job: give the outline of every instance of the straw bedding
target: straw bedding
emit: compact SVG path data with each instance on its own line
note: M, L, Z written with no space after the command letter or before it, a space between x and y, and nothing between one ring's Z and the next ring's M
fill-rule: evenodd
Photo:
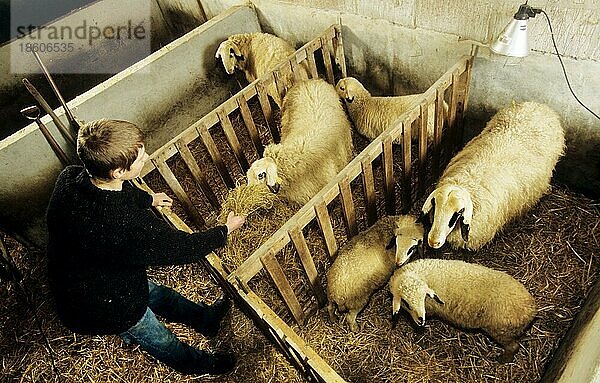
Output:
M320 308L301 329L294 324L264 272L250 281L250 287L345 379L354 382L396 381L417 382L455 381L466 382L516 381L533 382L539 380L545 365L582 305L586 295L599 274L600 205L560 187L554 186L552 192L546 196L528 213L511 224L487 246L475 253L444 250L426 253L426 257L466 260L507 272L523 283L534 296L539 308L539 316L521 342L522 346L513 364L500 365L494 360L500 349L482 333L461 331L438 320L429 320L424 329L416 329L405 314L395 329L391 329L391 298L385 289L376 293L357 321L363 330L352 334L342 322L330 323L325 308ZM95 337L74 335L60 325L55 315L45 279L44 254L25 248L8 237L8 245L17 264L25 275L23 285L37 315L32 314L15 284L1 282L0 287L0 328L1 381L124 382L185 382L203 380L218 382L302 382L302 378L236 307L227 318L219 337L209 341L182 325L167 324L181 339L195 346L211 350L232 350L238 355L239 363L234 373L223 377L202 378L182 376L146 356L137 347L124 345L118 337ZM228 266L234 268L275 231L298 209L275 198L251 213L244 228L233 235L228 246L217 253ZM222 292L199 265L152 268L149 273L154 280L174 288L190 299L213 302ZM290 245L277 256L298 295L313 303L301 267ZM313 224L304 233L322 279L331 261ZM220 201L225 201L228 193L202 146L190 147L197 158L205 159L207 177ZM347 237L338 202L329 208L338 244L346 243ZM360 179L352 184L360 230L366 229ZM199 192L191 198L212 224L217 222L219 212L211 211L204 197ZM184 186L193 182L182 170L184 166L178 158L169 163ZM379 217L383 211L381 200L381 168L375 167ZM238 181L242 173L232 156L224 155L228 168L236 169ZM167 190L157 177L149 182L155 190ZM264 124L258 124L264 143L269 140ZM357 151L366 146L365 141L355 136ZM225 138L221 137L216 144L226 150ZM174 210L184 217L182 208L176 204ZM45 344L44 337L50 342L51 355ZM241 122L233 118L237 130ZM394 158L401 158L396 149Z

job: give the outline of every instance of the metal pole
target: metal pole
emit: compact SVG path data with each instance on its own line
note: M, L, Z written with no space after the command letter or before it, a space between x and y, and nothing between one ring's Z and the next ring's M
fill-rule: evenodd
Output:
M45 76L49 82L52 89L56 95L60 102L64 110L70 125L70 126L76 130L78 130L80 126L74 117L71 111L68 107L49 72L36 51L34 49L32 52L35 58L42 70Z
M71 163L67 156L47 128L41 121L39 117L40 111L37 106L31 106L21 110L21 113L27 118L36 122L40 130L51 147L60 160L64 167Z

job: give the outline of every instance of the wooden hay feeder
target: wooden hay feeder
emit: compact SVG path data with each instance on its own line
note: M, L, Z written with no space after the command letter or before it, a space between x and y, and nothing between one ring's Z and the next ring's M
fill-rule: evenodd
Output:
M424 93L414 107L405 113L398 123L373 141L333 180L251 255L235 270L228 270L216 254L206 257L206 265L220 285L235 297L238 306L311 382L341 382L345 381L281 318L290 315L299 326L326 301L316 264L320 262L311 254L305 233L308 228L326 245L324 252L331 258L340 244L336 241L332 220L343 220L348 239L383 215L408 210L434 180L461 140L461 119L467 104L472 58L465 56ZM280 140L274 122L274 114L266 92L267 86L274 82L282 95L293 84L285 82L286 73L292 72L294 81L300 80L298 66L307 62L311 78L323 77L334 86L339 78L346 76L345 59L340 25L333 25L324 34L307 43L271 73L253 82L152 154L141 176L145 177L156 170L175 195L190 226L169 209L161 211L175 227L189 231L191 225L199 229L214 224L221 205L216 194L222 194L222 188L234 188L236 179L247 171L251 159L260 157L266 143ZM295 291L278 259L278 253L291 245L301 262L307 294ZM279 315L252 290L250 280L264 278L265 269L282 299L281 303L285 309ZM177 178L169 163L175 157L181 157L193 181L196 191L185 190L187 186ZM189 148L200 142L211 161L200 164ZM435 132L433 142L427 143L427 120L431 110L435 110ZM192 202L189 193L199 193L206 202L208 213L202 214ZM235 131L230 116L234 113L240 113L246 132ZM229 147L220 151L214 135L224 135ZM249 106L252 102L259 104L262 115L254 116ZM419 130L417 145L411 145L411 129ZM393 153L401 157L401 169L394 169ZM445 122L441 112L445 101L450 109ZM203 169L214 168L217 179L212 180ZM394 149L391 143L399 137L403 145ZM248 145L241 144L240 135L247 135ZM149 187L141 180L141 187Z

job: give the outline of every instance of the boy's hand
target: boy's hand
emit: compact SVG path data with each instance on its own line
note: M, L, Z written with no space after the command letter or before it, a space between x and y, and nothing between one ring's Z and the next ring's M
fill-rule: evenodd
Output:
M235 216L233 212L229 212L227 219L226 225L228 229L228 234L241 227L245 221L245 216Z
M169 207L173 205L172 204L173 200L166 194L161 192L162 193L156 193L152 194L153 201L152 202L152 206L165 206Z

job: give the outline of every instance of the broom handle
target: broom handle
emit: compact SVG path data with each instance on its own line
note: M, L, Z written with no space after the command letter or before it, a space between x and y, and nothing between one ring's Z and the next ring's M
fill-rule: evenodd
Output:
M45 112L50 116L63 137L70 143L75 147L76 143L75 138L73 134L64 124L58 117L54 112L50 106L39 92L30 82L26 77L21 80L29 92L40 105Z
M54 92L59 100L64 110L68 120L71 127L78 129L80 127L78 122L75 120L74 116L71 111L68 107L56 85L52 77L44 64L38 54L34 49L32 52L36 60L41 68L51 87Z

